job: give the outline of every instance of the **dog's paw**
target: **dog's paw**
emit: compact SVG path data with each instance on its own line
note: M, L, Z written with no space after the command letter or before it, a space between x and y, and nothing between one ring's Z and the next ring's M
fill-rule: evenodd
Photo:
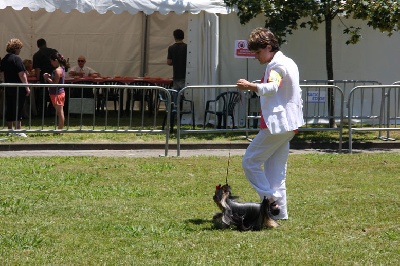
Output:
M219 212L214 215L212 220L214 228L217 229L226 229L230 227L230 226L223 221L223 213L221 212Z
M220 219L222 219L223 213L221 212L216 213L213 217L213 220Z
M264 223L265 227L269 228L273 229L271 228L276 228L280 226L280 224L275 221L275 220L271 218L266 218L268 219L265 219Z

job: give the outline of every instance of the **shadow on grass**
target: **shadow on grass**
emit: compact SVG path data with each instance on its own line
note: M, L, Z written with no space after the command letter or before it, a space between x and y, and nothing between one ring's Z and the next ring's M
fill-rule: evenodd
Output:
M184 221L186 222L184 223L192 223L190 224L200 225L212 222L212 220L198 219L189 219Z

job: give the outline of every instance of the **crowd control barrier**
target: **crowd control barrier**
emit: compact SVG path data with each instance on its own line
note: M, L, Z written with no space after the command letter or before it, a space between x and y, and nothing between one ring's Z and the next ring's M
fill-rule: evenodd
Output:
M0 102L2 105L2 126L0 133L10 134L19 133L127 133L158 134L165 135L165 156L168 156L169 144L169 138L170 116L166 114L171 112L171 105L167 104L161 107L160 100L160 95L163 95L164 102L171 102L172 100L167 88L156 86L119 85L83 84L29 84L32 93L25 101L24 117L22 129L18 130L8 130L7 123L5 117L5 109L6 105L5 92L7 88L14 89L18 89L17 86L26 87L22 84L1 83L0 86L2 100ZM47 106L51 105L46 98L46 89L63 87L66 93L66 103L64 107L65 121L63 130L57 129L57 116L55 112L49 117L46 113ZM165 114L161 119L158 114L161 108ZM35 99L34 92L43 96L39 99ZM18 110L18 97L16 100L16 110ZM129 109L123 109L125 102ZM147 102L151 102L147 107L143 105ZM140 102L139 106L135 105L135 102ZM124 95L128 95L123 101ZM39 110L36 106L42 106ZM37 110L41 114L36 114ZM83 97L85 91L86 97Z
M352 153L353 139L353 135L355 132L370 131L378 131L379 135L378 138L385 140L394 140L389 137L389 131L396 131L400 130L399 124L400 120L400 85L377 85L373 86L358 86L352 89L348 98L348 115L349 121L348 125L349 133L349 152ZM353 113L355 109L359 110L361 113L357 114ZM388 136L384 137L381 133L386 131Z
M307 124L303 127L299 128L299 131L337 131L339 135L338 149L340 153L342 149L343 121L343 114L344 96L342 91L339 87L332 85L301 85L302 90L303 108L304 118ZM181 127L181 122L179 118L177 121L177 156L180 156L181 136L184 134L207 133L242 132L247 136L248 132L256 132L260 130L249 122L249 118L254 119L260 119L259 115L254 113L259 111L259 106L254 108L251 104L258 104L259 99L255 97L249 97L251 91L239 91L235 85L204 85L200 86L187 86L178 93L178 105L181 103L183 98L187 99L190 94L194 101L198 95L208 95L208 99L212 95L216 96L225 91L236 91L240 93L241 97L240 103L235 110L237 121L232 122L231 127L218 127L216 113L213 126L205 126L204 117L199 116L198 123L204 124L199 127L189 129ZM204 112L203 110L209 108L204 100L194 103L196 112ZM329 104L328 97L334 97L337 108L332 109ZM246 123L241 123L240 112L245 113ZM334 127L329 127L329 119L334 119L337 125ZM177 116L180 117L180 112L181 108L177 107ZM222 106L217 106L217 102L210 101L216 104L215 111ZM228 120L230 119L228 114L226 114Z

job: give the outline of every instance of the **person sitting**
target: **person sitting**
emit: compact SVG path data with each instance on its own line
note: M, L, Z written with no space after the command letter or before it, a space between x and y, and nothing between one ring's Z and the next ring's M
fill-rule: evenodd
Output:
M81 55L82 56L79 56L77 61L78 63L79 64L69 69L69 76L72 77L84 77L82 76L95 78L100 76L98 72L97 72L93 69L89 67L85 66L86 61L85 57ZM79 88L75 88L71 90L71 96L69 97L76 98L82 97L85 98L93 98L94 94L93 89L89 88L77 89Z
M87 59L83 56L79 56L77 61L78 63L79 64L75 66L70 68L69 71L69 75L72 76L85 76L96 77L100 76L98 72L91 68L87 66L85 66L86 60Z
M34 77L36 76L35 74L35 70L33 69L33 65L32 60L28 59L24 59L26 60L23 60L23 63L25 67L27 75L30 77Z

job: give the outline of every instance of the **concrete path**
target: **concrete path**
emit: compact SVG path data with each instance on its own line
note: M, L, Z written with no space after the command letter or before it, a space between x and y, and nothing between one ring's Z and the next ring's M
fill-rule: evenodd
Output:
M30 156L88 156L111 157L131 157L135 158L142 157L163 157L166 152L162 149L148 149L126 150L105 150L101 149L97 150L47 150L33 149L31 150L4 151L0 151L0 157ZM245 154L245 149L223 149L217 148L215 149L197 149L181 150L180 157L201 156L234 156L236 155L241 156ZM318 153L337 153L337 150L321 149L290 149L290 154ZM387 152L400 152L400 149L383 149L378 149L353 150L353 153ZM170 157L177 157L177 150L169 150L168 155ZM348 153L348 151L344 149L343 153Z

